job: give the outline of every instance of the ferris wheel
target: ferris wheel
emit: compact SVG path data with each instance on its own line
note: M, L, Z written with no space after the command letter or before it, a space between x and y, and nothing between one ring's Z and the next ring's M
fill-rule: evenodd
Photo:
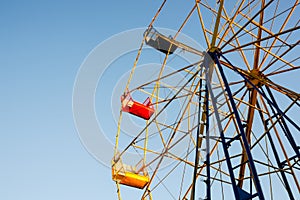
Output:
M202 0L177 2L185 8L189 6L190 10L183 9L184 17L171 11L173 1L164 0L146 30L123 93L120 97L120 113L116 138L114 155L112 159L112 179L116 182L118 200L125 199L128 192L136 194L136 199L174 199L178 200L217 199L300 199L300 119L299 115L300 109L299 79L300 75L299 36L300 9L298 0L248 0L228 1L224 0L214 1ZM139 85L131 85L132 81L140 77L135 73L146 52L149 47L156 56L152 56L154 63L158 60L161 64L156 74ZM178 16L176 33L170 36L155 27L169 15ZM196 33L197 39L205 49L201 50L180 40L180 34L191 29ZM139 127L130 129L131 137L123 129L128 123L129 116L140 123ZM197 59L189 63L176 61L181 54L193 54ZM175 70L169 71L167 66L171 66ZM134 160L130 155L136 155Z

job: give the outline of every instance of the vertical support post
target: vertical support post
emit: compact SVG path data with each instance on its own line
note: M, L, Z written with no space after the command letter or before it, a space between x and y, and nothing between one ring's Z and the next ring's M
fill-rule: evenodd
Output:
M234 195L236 200L239 200L240 198L238 188L235 181L235 176L234 176L232 164L230 160L230 156L228 151L226 141L223 130L220 117L217 111L218 110L217 103L216 105L217 100L214 95L213 90L212 92L211 82L209 81L207 85L208 90L210 95L213 108L215 112L215 116L217 124L218 129L219 131L223 149L230 177L231 183L233 189ZM212 57L210 58L214 58L214 52L208 52L208 56L209 55Z
M209 95L208 88L207 84L210 84L211 79L214 68L214 64L209 53L206 53L204 57L204 62L203 60L202 68L204 65L205 71L205 77L206 81L205 92L205 96L203 102L203 104L201 104L201 97L202 79L200 79L199 90L199 99L198 106L199 104L198 115L198 120L197 133L196 140L197 138L196 147L196 151L195 166L194 170L193 183L191 195L191 200L195 200L196 179L199 160L199 148L201 148L202 142L202 138L200 138L200 135L203 135L205 126L206 126L206 133L207 135L209 131L209 128L207 128L208 118L208 113ZM206 181L205 181L207 185L207 196L210 196L210 160L209 144L206 143L207 150L206 160L207 170L208 176ZM208 138L206 134L206 142L209 140L209 136ZM202 113L202 116L199 114ZM201 113L201 109L202 107L202 111ZM208 159L208 164L207 162Z
M206 109L206 128L206 162L207 178L206 182L207 186L207 200L211 200L211 189L210 184L211 186L210 175L210 142L209 125L209 95L208 88L207 84L210 84L208 83L206 83L205 89Z
M225 89L228 95L229 100L233 111L235 115L236 121L238 125L240 133L243 143L244 148L247 154L248 159L253 178L256 188L257 193L260 199L261 200L265 200L261 186L256 169L252 155L250 149L249 145L247 141L246 135L243 128L239 114L234 101L233 96L230 89L229 85L224 72L218 58L217 52L216 51L213 55L213 59L214 59L217 65L224 84L225 85Z
M198 119L197 124L198 122L196 137L196 141L195 158L195 162L194 167L192 188L191 195L191 200L195 200L196 186L197 175L199 159L199 149L201 146L200 135L201 129L200 131L201 121L201 93L202 83L202 79L200 79L199 88L198 108ZM202 116L203 118L203 115Z
M211 179L210 170L210 145L209 122L209 94L208 85L212 84L211 83L215 63L214 62L211 58L211 52L207 52L209 53L206 53L204 58L205 72L206 85L205 86L205 96L204 109L204 113L206 117L203 121L205 123L206 127L206 162L205 160L206 166L206 170L207 174L206 185L207 190L206 193L206 199L209 200L211 199L211 182L210 177Z

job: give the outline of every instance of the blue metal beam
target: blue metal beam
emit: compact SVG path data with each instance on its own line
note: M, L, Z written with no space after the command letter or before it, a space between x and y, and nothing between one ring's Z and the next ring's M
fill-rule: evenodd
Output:
M205 91L205 97L207 101L206 102L206 121L206 158L207 174L207 178L206 182L207 186L207 200L211 200L211 188L210 183L211 185L210 176L210 142L209 125L209 95L207 83L206 82Z
M199 90L198 88L199 93L198 102L198 112L197 121L198 123L196 135L196 143L195 156L195 160L193 176L192 188L191 195L191 200L195 200L196 187L197 175L199 159L199 149L200 143L199 145L200 130L201 112L201 107L202 109L201 102L201 93L202 83L202 79L200 79L199 84ZM200 75L201 71L201 69L199 72Z
M231 161L230 158L226 141L224 134L224 130L223 130L220 117L217 111L218 110L217 103L216 105L217 100L215 97L210 83L208 83L207 86L207 88L209 91L210 96L212 101L212 105L215 112L215 116L219 131L222 145L224 153L226 160L226 162L230 176L230 178L234 194L236 200L240 200L240 197L238 188L236 183L234 174ZM215 57L215 53L208 52L212 59L213 58Z
M249 80L241 73L237 70L235 66L225 57L221 54L221 57L225 59L226 63L227 61L229 65L230 64L234 71L238 73L238 74L242 76L242 78L256 90L257 90L258 93L265 98L265 100L277 110L279 114L286 118L286 120L287 120L299 131L300 131L300 127L291 119L276 105L274 105L274 103L264 94Z
M277 114L276 117L279 121L281 127L287 138L290 143L290 144L298 157L300 158L300 153L297 145L293 137L293 136L290 131L285 120L286 119L282 117L280 118ZM271 101L272 99L274 105L276 105L276 107L279 107L271 91L267 86L266 88L268 93L271 98ZM275 113L274 109L271 107L273 112Z
M290 199L291 200L295 200L295 199L292 192L285 173L282 169L283 169L283 166L281 162L280 161L278 153L272 138L268 128L267 126L267 122L264 119L263 114L261 110L260 106L257 101L257 103L258 111L261 119L263 122L264 128L267 134L267 136L269 140L272 151L279 169L281 169L280 172L281 175Z
M225 74L221 65L219 61L219 56L217 52L216 52L212 54L214 60L217 65L224 84L225 85L225 89L228 95L229 100L233 111L234 112L236 121L239 128L240 133L244 146L248 159L250 167L253 177L254 183L256 187L256 190L258 194L260 200L264 200L265 199L263 193L254 162L249 145L243 127L236 105L234 101L232 93L227 80Z

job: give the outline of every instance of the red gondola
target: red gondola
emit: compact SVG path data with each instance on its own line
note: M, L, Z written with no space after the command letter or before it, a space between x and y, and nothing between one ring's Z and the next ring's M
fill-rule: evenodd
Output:
M147 120L149 120L155 111L153 106L149 97L142 103L141 103L134 101L130 94L131 93L127 93L121 96L122 110L122 111L127 112L134 115L144 119Z

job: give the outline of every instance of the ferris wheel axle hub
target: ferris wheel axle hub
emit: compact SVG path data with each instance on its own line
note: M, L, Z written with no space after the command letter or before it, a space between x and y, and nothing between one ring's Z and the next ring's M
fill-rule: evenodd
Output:
M254 69L249 72L248 73L249 79L253 85L252 86L251 84L246 82L246 85L248 89L254 89L254 87L253 86L257 87L258 88L262 87L266 82L267 80L265 76L262 72L257 69Z

